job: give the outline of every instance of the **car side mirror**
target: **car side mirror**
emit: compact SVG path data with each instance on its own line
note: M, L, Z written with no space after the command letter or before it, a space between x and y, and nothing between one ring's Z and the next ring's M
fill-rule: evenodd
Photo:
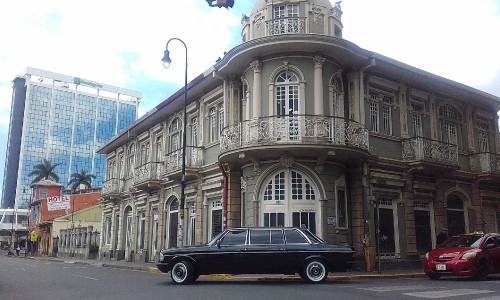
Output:
M221 246L222 239L218 239L216 242L216 245L219 250L221 248L220 244Z
M487 249L492 249L496 247L495 243L487 243L485 249L486 249L489 250Z

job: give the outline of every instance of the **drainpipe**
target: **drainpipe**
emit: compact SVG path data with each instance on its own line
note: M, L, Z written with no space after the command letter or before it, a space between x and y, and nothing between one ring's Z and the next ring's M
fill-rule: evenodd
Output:
M219 159L218 164L218 165L220 169L223 176L223 229L227 229L227 217L228 197L228 176L220 160Z

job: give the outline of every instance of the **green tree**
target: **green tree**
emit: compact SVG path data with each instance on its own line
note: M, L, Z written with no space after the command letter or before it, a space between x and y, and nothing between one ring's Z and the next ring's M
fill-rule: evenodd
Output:
M79 186L83 184L86 188L91 188L91 183L93 178L94 180L96 177L95 175L87 173L86 171L82 169L79 173L75 173L71 174L71 179L68 184L69 187L70 185L71 190L76 190Z
M43 179L50 179L56 182L60 181L59 180L59 176L54 172L54 170L59 164L52 164L50 160L44 159L42 163L34 166L33 171L28 174L28 176L36 176L32 182L33 183L35 183Z

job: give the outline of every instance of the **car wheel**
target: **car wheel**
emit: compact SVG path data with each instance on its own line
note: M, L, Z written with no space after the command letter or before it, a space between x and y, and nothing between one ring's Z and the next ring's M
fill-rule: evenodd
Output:
M477 268L476 274L474 275L474 279L482 281L487 280L488 276L488 270L486 262L482 261L484 262L480 262Z
M326 268L323 262L319 260L310 260L308 261L307 261L302 271L301 276L306 282L311 283L318 283L324 281L327 277L328 273Z
M194 280L195 273L192 265L189 261L185 260L182 260L175 263L171 271L171 275L172 281L176 284L184 285L192 283Z
M432 280L439 280L441 276L440 274L428 274L428 277Z

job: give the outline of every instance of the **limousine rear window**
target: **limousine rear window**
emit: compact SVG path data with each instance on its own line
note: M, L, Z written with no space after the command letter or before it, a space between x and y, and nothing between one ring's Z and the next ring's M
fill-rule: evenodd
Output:
M308 242L303 235L298 232L297 230L293 229L286 229L285 232L286 243L289 244L308 244Z
M320 243L320 244L324 243L324 241L312 233L308 230L303 230L303 233L310 239L312 243Z

